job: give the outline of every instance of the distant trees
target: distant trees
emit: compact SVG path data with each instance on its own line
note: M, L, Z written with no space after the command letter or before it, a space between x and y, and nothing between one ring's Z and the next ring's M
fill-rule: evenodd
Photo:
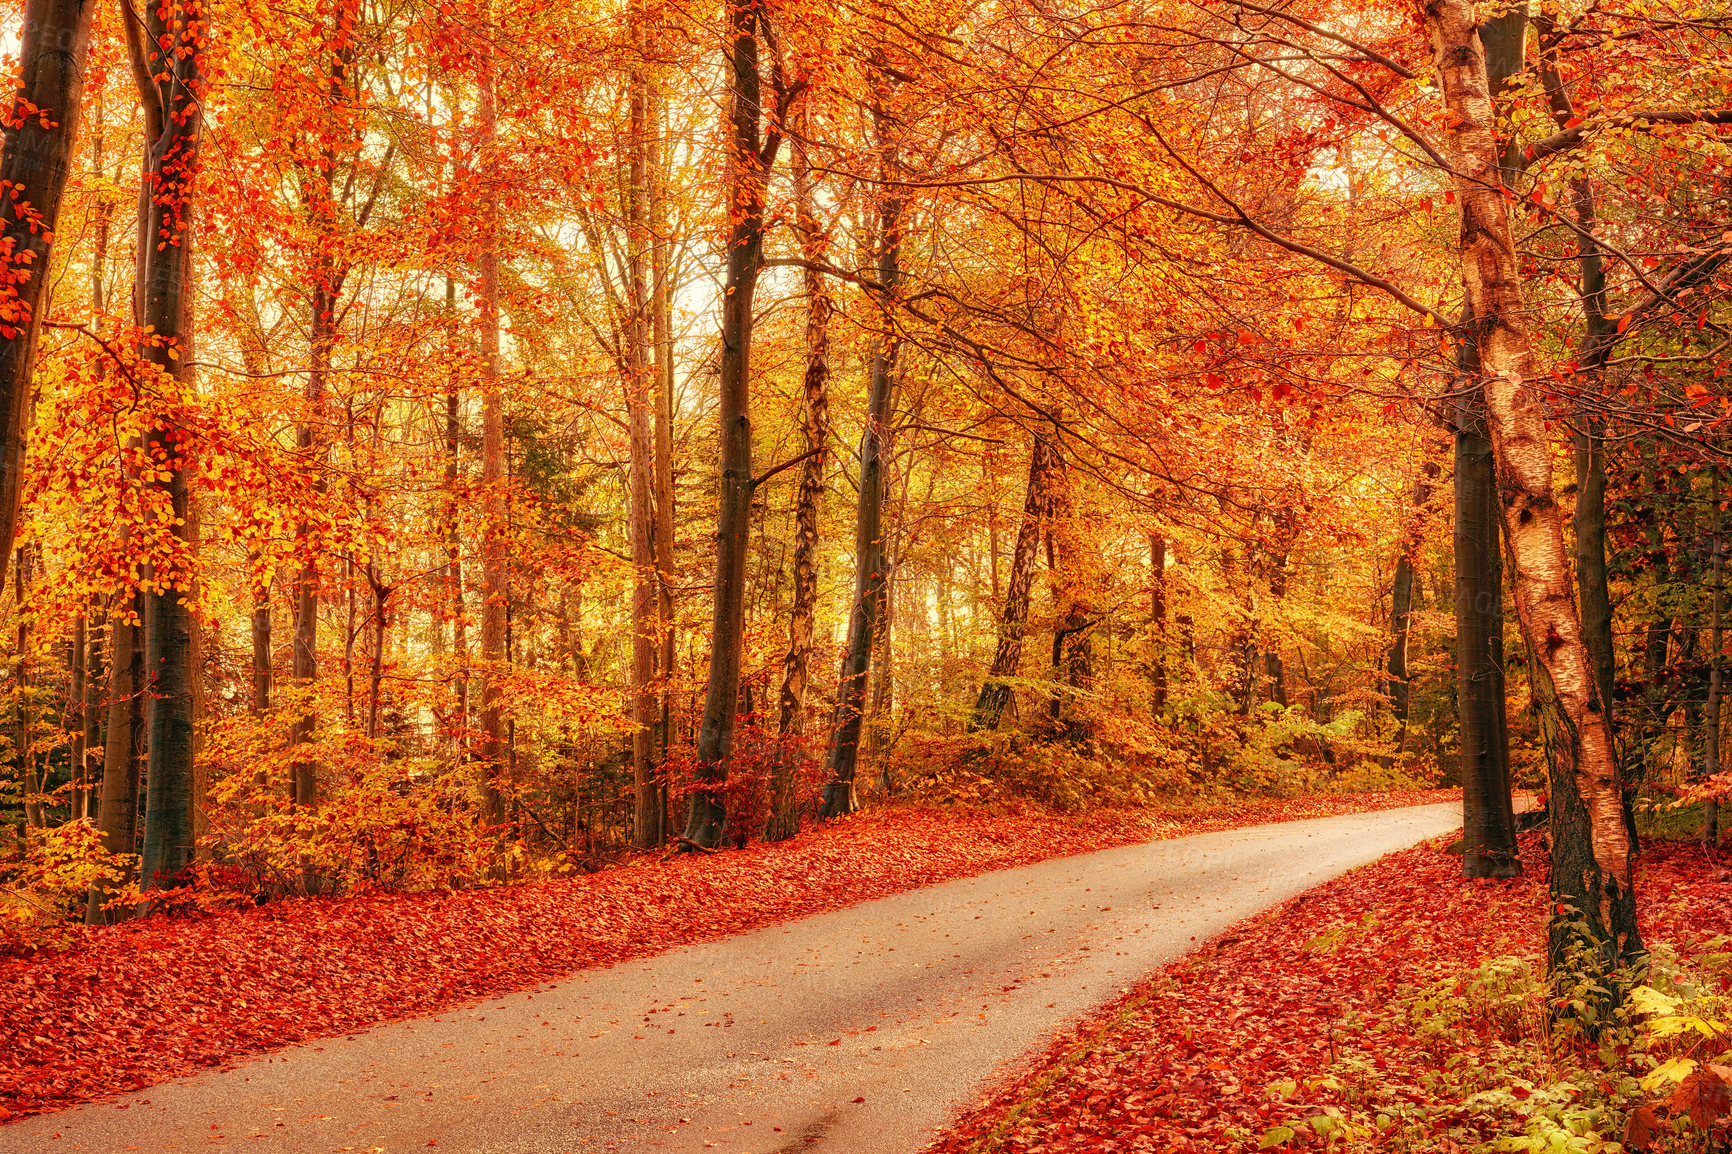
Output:
M981 11L849 9L778 0L700 11L648 0L584 11L498 0L430 10L243 5L220 31L191 0L90 32L93 100L143 113L102 119L101 149L70 149L55 116L14 114L6 165L54 154L67 169L53 260L30 187L14 203L13 353L38 342L21 385L36 409L9 555L31 568L0 595L12 657L0 702L1 811L20 832L0 869L28 871L93 821L109 863L84 904L92 921L121 915L148 885L179 875L195 853L269 891L440 884L548 863L585 869L625 846L703 848L849 814L876 788L961 803L1022 797L1065 808L1201 789L1460 779L1470 874L1516 868L1511 780L1549 793L1568 917L1553 929L1633 953L1628 839L1644 787L1719 795L1721 721L1724 356L1723 95L1695 58L1726 35L1710 22L1662 29L1615 8L1581 21L1430 9L1449 70L1400 12L1136 3L1111 18L1014 4ZM114 189L116 157L143 174L136 222ZM24 67L69 109L73 77ZM1569 448L1577 481L1550 476L1551 454Z

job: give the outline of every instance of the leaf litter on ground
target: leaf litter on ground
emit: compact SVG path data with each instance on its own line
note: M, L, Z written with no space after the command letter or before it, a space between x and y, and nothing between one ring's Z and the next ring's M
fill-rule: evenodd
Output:
M1543 949L1548 886L1539 835L1523 835L1524 874L1510 881L1462 878L1461 859L1445 850L1453 834L1392 854L1237 924L1054 1036L1043 1052L1005 1076L926 1150L925 1154L1210 1154L1278 1148L1325 1148L1353 1136L1352 1148L1457 1152L1495 1137L1500 1119L1466 1101L1450 1065L1484 1063L1495 1031L1484 1025L1452 1033L1414 1030L1413 1001L1444 990L1459 998L1465 982L1487 958L1538 954ZM1732 875L1692 843L1649 844L1638 861L1644 939L1687 954L1732 931ZM1415 1126L1435 1132L1418 1146L1388 1144L1400 1127L1411 1135ZM1536 1092L1518 1082L1508 1089L1519 1100Z
M1273 822L1451 801L1459 790L1329 794L1088 815L1082 818L989 815L907 808L869 811L787 841L661 861L646 856L596 874L445 892L293 899L205 914L158 915L114 927L77 929L69 948L0 958L0 1122L122 1093L289 1045L443 1010L570 975L940 882L1113 846Z

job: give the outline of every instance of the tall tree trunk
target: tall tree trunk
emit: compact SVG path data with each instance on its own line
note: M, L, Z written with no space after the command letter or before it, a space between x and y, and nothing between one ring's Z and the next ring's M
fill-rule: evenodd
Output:
M880 789L887 796L894 793L895 787L888 758L889 750L887 743L893 716L895 696L895 673L893 631L896 607L896 588L898 560L887 555L883 559L885 578L881 588L879 604L874 618L873 651L871 666L872 691L867 712L869 723L865 729L865 748L868 756L877 759L881 768Z
M657 580L657 625L660 641L658 671L660 682L658 762L666 764L673 739L673 673L676 663L675 592L675 498L673 456L675 367L672 325L671 238L668 225L662 137L665 131L661 86L652 83L650 97L648 169L651 246L652 337L655 351L654 494L654 546ZM664 776L657 807L661 824L657 840L664 840L668 834L667 785Z
M763 263L765 192L768 172L782 143L780 125L773 120L760 145L761 95L758 31L768 12L762 0L745 0L727 9L729 90L728 171L732 225L730 232L722 314L719 403L720 473L710 666L695 755L696 765L685 837L703 847L715 847L722 837L726 814L722 792L735 724L742 656L747 549L753 489L749 394L754 295Z
M1050 512L1051 493L1061 464L1056 445L1037 433L1031 444L1029 470L1023 513L1014 549L1003 611L1000 618L995 656L978 696L969 729L996 731L1013 694L1010 680L1018 675L1027 625L1034 575L1042 538Z
M0 185L11 192L0 205L0 252L7 253L0 290L0 588L14 539L20 498L35 344L47 305L51 248L64 191L75 150L92 22L97 5L93 0L26 0L22 14L18 77L11 108L42 109L42 115L21 115L6 124L0 158Z
M1458 381L1453 419L1455 434L1455 610L1457 633L1457 707L1464 818L1464 873L1468 876L1513 876L1520 868L1516 850L1514 816L1509 794L1502 567L1496 485L1476 337L1467 334L1458 345ZM1487 24L1482 31L1487 49L1488 91L1494 99L1523 64L1526 24L1525 14L1513 11ZM1464 308L1463 332L1474 332L1472 302ZM1508 148L1498 159L1503 166L1515 163Z
M1463 790L1464 872L1469 877L1511 877L1520 871L1509 787L1502 568L1492 452L1481 407L1482 389L1467 382L1478 381L1479 363L1473 339L1463 339L1458 351L1463 387L1458 390L1455 417L1454 537L1457 699L1460 769Z
M165 8L145 7L142 28L125 18L140 98L145 107L145 170L141 184L136 315L146 335L139 355L167 377L186 382L190 357L191 208L201 135L202 91L199 64L208 30L199 0L182 0ZM140 871L144 890L170 886L192 860L196 841L194 814L194 566L187 478L194 448L178 424L164 417L147 430L145 449L157 472L146 488L153 491L154 515L166 523L157 543L159 548L145 589L144 658L147 746L145 819ZM140 37L154 49L144 58Z
M1623 821L1620 784L1606 702L1601 699L1575 600L1551 471L1550 448L1541 400L1529 382L1539 375L1523 317L1519 264L1500 172L1493 103L1474 7L1465 0L1429 0L1424 8L1445 104L1454 118L1448 134L1455 157L1455 189L1462 213L1462 265L1475 326L1502 517L1513 563L1515 600L1528 649L1544 678L1534 678L1534 706L1540 714L1551 772L1552 871L1553 916L1549 930L1549 957L1555 972L1569 967L1578 942L1595 951L1600 970L1641 955L1628 835Z
M295 615L291 654L291 674L303 699L289 732L291 746L309 746L314 740L318 720L313 698L318 674L318 601L320 578L317 531L313 522L305 519L299 527L297 544L301 567L295 582ZM311 295L310 342L311 361L304 393L306 414L297 428L297 448L306 460L306 467L312 474L312 496L318 500L327 489L328 450L319 429L326 403L326 384L334 338L332 313L335 303L331 268L327 259L317 261ZM292 800L297 808L309 810L318 808L318 761L309 751L297 750L292 759Z
M507 552L504 461L504 401L499 374L500 341L497 204L493 182L496 178L497 112L492 48L484 48L480 68L481 179L484 185L481 250L479 254L479 303L482 416L483 599L481 629L481 656L484 670L481 709L481 784L487 820L497 826L506 816L501 781L506 768L506 746L501 704L501 682L506 668ZM490 7L485 20L491 36L492 15Z
M1096 616L1089 563L1084 552L1087 546L1078 530L1069 485L1068 473L1061 458L1048 489L1047 559L1057 603L1051 653L1050 681L1053 687L1048 700L1048 716L1054 735L1075 744L1092 740L1092 730L1077 710L1078 692L1093 684L1093 628Z
M1167 608L1167 540L1159 533L1149 533L1151 579L1150 586L1150 640L1151 654L1149 663L1151 695L1151 713L1157 721L1164 716L1168 695L1167 642L1168 617Z
M270 711L273 655L271 590L268 569L253 574L253 604L250 622L252 656L251 661L251 690L250 711L256 717L265 717Z
M139 611L142 607L142 594L117 594L109 612L109 654L110 676L103 776L98 807L98 827L104 850L112 855L133 853L137 837L138 759L144 743L144 711L140 691L143 681L143 655L140 641ZM86 925L110 924L127 916L120 908L105 908L116 896L110 888L93 887L86 907ZM131 536L130 526L123 523L121 530L123 541Z
M65 723L69 736L69 766L70 776L69 821L79 821L88 815L90 793L86 759L86 729L84 721L85 685L89 632L86 616L81 608L76 614L67 651L69 682Z
M315 520L305 517L296 529L301 566L295 589L295 619L291 671L304 702L290 729L293 780L292 801L299 810L317 809L319 765L311 751L297 748L313 744L317 726L315 698L318 669L318 603L321 579L320 554L324 548ZM328 405L327 385L336 337L336 308L348 270L337 267L331 244L319 246L313 259L309 289L309 369L303 396L305 412L297 428L297 448L311 477L311 500L321 501L329 489L329 448L322 430ZM337 216L333 200L334 146L326 141L318 162L302 173L304 206L310 227L323 239ZM348 73L348 55L339 48L328 66L327 89L333 102L341 102ZM343 19L351 10L341 4L333 14L333 43L344 37ZM320 881L303 862L301 884L304 889L316 889Z
M1593 678L1613 733L1619 730L1616 697L1618 659L1612 638L1611 586L1606 573L1606 424L1591 402L1576 412L1576 507L1570 521L1576 545L1576 590L1581 599L1581 629L1593 666ZM1578 392L1597 398L1604 390L1607 363L1618 340L1618 321L1606 314L1606 256L1592 237L1600 222L1591 181L1580 176L1568 183L1576 216L1581 309L1588 320L1577 365L1583 384ZM1576 122L1576 110L1554 60L1555 34L1550 21L1541 21L1541 45L1545 45L1540 72L1555 123L1564 129ZM1632 779L1631 767L1619 764L1619 788L1630 846L1638 846L1635 825L1635 792L1641 771Z
M634 816L633 845L647 849L661 841L660 789L655 770L658 699L656 684L658 610L653 493L655 461L650 416L657 389L650 293L652 238L649 231L649 86L641 56L645 46L642 6L634 2L627 7L630 30L638 57L629 75L628 176L626 202L627 257L626 280L628 314L625 318L626 402L629 434L628 531L633 569L631 695Z
M1292 507L1284 504L1275 514L1276 531L1273 551L1269 557L1267 585L1271 603L1279 612L1286 596L1290 573L1292 547L1297 533ZM1264 650L1264 674L1269 684L1269 699L1285 709L1289 703L1284 663L1277 638L1275 644ZM1409 572L1409 597L1411 597L1411 566Z
M1722 537L1723 530L1718 466L1713 466L1712 509L1715 525L1711 540L1712 580L1708 657L1709 661L1709 681L1703 721L1704 774L1711 781L1721 773L1720 736L1722 697L1724 570L1725 546ZM1718 798L1711 795L1705 801L1703 839L1708 846L1717 846L1720 839L1720 820Z
M1418 551L1423 539L1420 523L1424 508L1431 501L1432 485L1438 470L1435 462L1427 461L1423 474L1414 483L1411 512L1404 520L1392 588L1391 643L1386 669L1391 710L1397 723L1396 755L1405 753L1410 713L1412 676L1410 662L1410 649L1415 577Z
M1687 555L1681 549L1676 560L1668 556L1660 510L1668 487L1658 467L1656 449L1651 442L1643 446L1642 479L1647 498L1641 514L1647 551L1646 563L1655 576L1648 616L1641 637L1641 663L1643 686L1641 729L1634 756L1626 760L1623 786L1626 826L1633 828L1633 796L1645 778L1650 760L1666 734L1665 719L1670 706L1669 693L1661 678L1666 663L1672 626L1672 612L1665 593L1676 569L1681 567Z
M810 174L803 148L795 148L791 159L796 197L796 223L805 262L804 285L807 304L802 425L804 454L795 508L795 538L793 558L793 600L789 621L789 642L779 699L779 750L771 790L771 812L765 840L775 841L794 836L800 827L796 769L804 755L798 745L803 736L819 577L818 539L828 436L829 323L834 306L822 274L814 266L827 258L827 243L814 209Z
M1615 691L1616 663L1607 567L1605 501L1607 485L1603 421L1591 400L1578 413L1574 433L1577 491L1572 520L1580 614L1598 691L1609 725L1616 731ZM1584 310L1585 330L1578 361L1579 394L1597 398L1603 391L1605 367L1618 338L1616 319L1608 316L1603 251L1593 238L1597 228L1597 205L1592 185L1585 176L1570 182L1570 196L1576 216L1580 299ZM1549 18L1541 18L1541 79L1555 123L1561 131L1576 122L1576 110L1555 61L1556 32ZM1634 839L1633 817L1626 822Z
M40 829L47 825L42 800L42 782L38 779L33 736L35 713L31 698L31 671L29 657L31 619L27 606L28 591L33 579L31 549L27 543L17 549L15 580L15 611L17 623L16 676L16 721L13 744L23 795L23 806L27 828Z
M446 489L445 529L447 610L452 623L455 678L455 711L454 726L460 752L466 745L470 711L469 677L466 610L463 582L459 484L461 465L462 422L461 411L461 383L456 367L458 352L454 278L446 277L446 317L449 330L449 354L453 367L448 375L445 402L445 454L444 478Z
M85 650L84 700L82 709L87 790L85 816L95 821L99 815L102 775L100 769L106 729L105 693L107 685L107 666L111 632L106 602L93 594L90 604L88 643Z
M876 270L880 330L875 339L866 416L861 442L855 548L856 566L854 593L839 680L828 763L829 780L824 784L821 820L852 812L858 807L855 777L877 615L887 577L883 537L883 515L887 486L888 439L900 350L894 313L901 274L900 257L905 201L890 183L880 185ZM896 168L893 119L885 106L895 84L880 77L872 115L882 174L888 183Z
M369 739L378 739L381 733L382 687L384 676L384 655L390 598L394 588L384 584L375 565L370 564L365 568L373 603L371 616L372 634L369 655L368 707L366 733Z
M82 731L75 743L74 770L78 780L81 804L75 805L73 818L96 818L101 784L92 771L92 761L101 744L103 662L100 638L105 620L104 603L98 595L91 594L76 623L73 651L75 678L74 692L79 699L77 715ZM105 187L97 194L91 272L92 316L100 322L106 312L104 278L106 274L114 200ZM96 98L92 147L92 170L99 178L106 175L104 162L105 130L105 106L100 91ZM99 359L94 367L98 380L106 379L108 369L107 359Z

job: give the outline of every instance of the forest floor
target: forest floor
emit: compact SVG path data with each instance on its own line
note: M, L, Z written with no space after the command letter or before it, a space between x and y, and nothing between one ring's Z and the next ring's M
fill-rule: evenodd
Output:
M1523 836L1524 874L1512 881L1462 879L1460 858L1443 850L1454 834L1388 855L1238 924L1053 1038L1045 1052L1004 1079L927 1150L927 1154L1130 1152L1191 1154L1346 1145L1455 1154L1501 1140L1495 1149L1588 1150L1602 1147L1564 1132L1572 1105L1610 1098L1611 1082L1635 1083L1547 1029L1546 987L1533 976L1542 966L1547 902L1546 862L1538 833ZM1732 930L1732 856L1675 840L1649 843L1638 863L1644 940L1664 957L1707 957ZM1623 1138L1623 1117L1609 1109L1610 1138Z
M1273 822L1449 801L1460 791L1399 791L1236 801L1067 818L968 814L907 808L871 811L782 843L662 861L648 856L597 874L451 892L285 900L258 907L199 914L159 915L117 927L74 931L65 949L0 958L0 1122L111 1095L292 1044L465 1004L574 973L957 878L1119 845Z

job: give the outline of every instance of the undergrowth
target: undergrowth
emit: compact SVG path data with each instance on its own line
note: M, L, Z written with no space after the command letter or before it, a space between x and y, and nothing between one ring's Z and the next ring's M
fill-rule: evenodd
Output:
M1545 865L1537 834L1524 838L1525 875L1509 882L1464 880L1440 842L1391 855L1231 930L1199 952L1180 960L1053 1044L1047 1054L967 1115L933 1148L934 1154L1146 1152L1164 1154L1302 1150L1389 1151L1405 1154L1716 1154L1728 1151L1728 1080L1732 1080L1732 873L1696 845L1654 844L1642 860L1643 930L1654 951L1641 969L1616 975L1610 1013L1604 989L1551 986L1544 972Z

